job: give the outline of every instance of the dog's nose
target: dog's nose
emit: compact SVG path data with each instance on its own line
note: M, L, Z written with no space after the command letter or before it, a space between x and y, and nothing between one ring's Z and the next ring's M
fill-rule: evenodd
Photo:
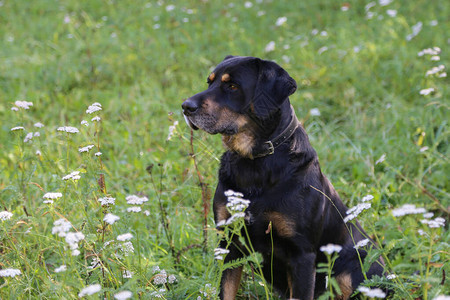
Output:
M182 106L183 112L186 116L190 116L190 115L195 113L199 108L200 107L197 101L194 101L190 98L188 99L182 103Z

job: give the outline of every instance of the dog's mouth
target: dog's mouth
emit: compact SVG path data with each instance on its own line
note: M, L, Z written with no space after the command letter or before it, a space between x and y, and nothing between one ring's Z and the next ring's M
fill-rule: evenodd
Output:
M187 116L183 114L185 120L189 127L193 129L194 130L198 130L199 128L194 124L192 122Z

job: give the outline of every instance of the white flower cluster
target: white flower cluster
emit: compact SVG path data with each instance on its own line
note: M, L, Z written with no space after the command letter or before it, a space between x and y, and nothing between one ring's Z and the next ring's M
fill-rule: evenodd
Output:
M69 246L72 251L72 255L74 256L78 256L80 254L80 250L79 252L78 248L79 247L78 243L85 238L84 234L81 232L68 232L66 236L66 241L69 245Z
M59 127L58 126L57 131L60 131L70 133L77 133L80 131L76 128L71 126L61 126L63 127Z
M126 199L127 203L131 205L140 205L150 200L145 196L141 197L134 195L130 195L126 197Z
M172 138L177 125L178 125L178 121L176 121L172 124L174 125L169 126L169 133L167 138L166 140L168 141L172 139L170 138Z
M121 218L111 213L109 213L105 215L103 220L107 223L111 225L113 224Z
M362 239L364 240L360 240L354 247L354 249L356 249L367 246L367 244L371 241L368 239Z
M440 65L436 67L434 67L426 72L425 76L427 77L432 75L436 75L438 78L442 78L447 77L447 73L445 71L444 73L445 67L444 65Z
M347 215L344 219L345 224L346 223L351 220L355 219L361 212L370 208L371 207L371 203L367 202L373 199L373 196L371 195L367 195L362 198L362 203L360 203L346 211Z
M19 126L11 128L11 131L23 130L26 129L22 126Z
M399 217L411 214L417 214L426 213L426 212L425 208L421 208L421 207L416 208L416 206L412 204L405 204L399 208L392 210L392 213L394 217Z
M420 57L425 55L429 55L434 56L439 55L441 53L441 49L438 47L434 47L432 48L427 48L422 50L418 52L418 56Z
M33 106L33 104L32 102L16 100L14 104L15 106L11 109L15 111L16 111L20 108L27 110L32 106Z
M81 153L85 152L89 152L92 148L94 148L95 145L91 145L93 144L89 145L88 145L84 147L81 147L77 150Z
M34 127L39 128L43 128L44 126L45 125L39 122L38 122L34 124Z
M419 34L422 29L423 25L423 23L419 21L419 22L414 25L411 27L412 31L412 33L406 36L406 40L409 41L413 39L413 38Z
M386 296L386 295L380 288L371 289L367 287L361 286L357 289L366 296L370 298L385 298Z
M59 237L65 237L72 227L72 224L68 221L65 219L62 218L55 221L54 221L52 230L52 234L58 234Z
M137 206L133 206L128 208L127 207L127 212L132 212L137 213L141 211L142 210L141 207Z
M204 288L200 289L200 291L199 291L201 295L208 299L214 299L217 293L217 292L216 288L211 285L212 284L207 283Z
M224 259L224 255L228 254L230 251L230 250L222 248L215 248L214 251L214 255L216 260L222 260Z
M62 180L66 180L65 181L70 179L74 181L76 181L80 179L81 178L80 173L79 171L74 171L69 174L63 177L62 176Z
M330 254L330 255L335 252L338 253L342 250L342 246L334 244L328 244L324 246L321 246L319 250L325 253Z
M105 206L114 205L115 203L115 198L111 197L107 197L109 196L106 197L98 198L98 201L102 204L100 205Z
M156 266L154 267L153 267L152 271L154 275L153 278L153 283L156 285L162 285L167 283L172 284L176 282L177 280L176 276L174 275L168 275L165 269L162 270L158 267L160 266ZM158 274L154 274L156 273L158 273Z
M118 300L124 300L128 299L132 297L132 292L125 290L120 292L119 292L114 295L114 298Z
M122 251L124 255L124 256L128 256L130 253L134 253L134 249L133 245L131 241L127 241L129 242L122 243L120 246Z
M134 273L128 270L123 270L122 277L125 278L132 278L134 274Z
M133 238L133 235L130 233L124 233L126 234L119 235L117 236L117 240L120 241L127 241Z
M96 102L91 105L90 105L86 111L87 114L91 114L95 112L103 110L102 109L102 107L100 103Z
M53 200L56 200L62 197L62 193L56 192L49 192L45 194L44 193L43 198L47 200L44 200L43 203L49 204L53 203Z
M65 272L67 270L67 266L65 265L61 265L61 266L55 269L54 272L56 273Z
M12 278L16 276L21 275L21 271L17 269L1 269L0 272L0 277L10 277Z
M431 228L435 228L444 227L445 225L445 219L441 217L438 217L433 220L425 219L421 220L421 223L424 224L428 225Z
M101 285L99 284L93 284L95 285L90 285L84 288L79 292L78 296L81 297L92 295L96 293L101 291Z
M227 198L228 202L227 202L226 206L231 215L227 220L221 220L216 224L218 227L226 225L230 225L236 221L245 217L245 210L250 204L250 200L242 199L243 195L242 193L231 190L228 190L223 193Z
M419 91L419 94L422 95L428 95L435 91L435 89L433 88L425 88L427 89L423 89Z
M11 219L11 217L14 215L10 212L6 211L1 211L0 214L0 219L1 221L5 221Z

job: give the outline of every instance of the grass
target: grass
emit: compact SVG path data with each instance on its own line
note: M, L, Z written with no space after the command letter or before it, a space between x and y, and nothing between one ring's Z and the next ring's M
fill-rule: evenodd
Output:
M120 291L130 290L135 298L212 299L219 282L221 265L214 261L213 251L218 241L211 213L206 206L217 180L218 159L223 151L219 137L195 132L193 142L180 110L181 100L206 88L205 81L210 69L228 54L256 56L277 61L297 80L299 89L290 99L319 155L323 171L329 177L348 207L354 206L367 194L373 195L372 207L357 218L382 247L372 255L381 253L387 261L387 271L398 276L390 284L399 299L433 299L439 295L449 295L448 226L432 228L422 222L422 214L393 217L392 210L407 204L413 204L448 220L449 200L448 77L424 76L432 67L449 64L448 37L450 3L443 1L395 1L384 6L377 2L367 10L368 1L251 1L252 5L219 1L179 1L172 3L161 1L7 1L0 2L0 210L14 213L10 220L0 221L0 269L19 269L21 274L14 277L0 277L0 299L73 299L87 286L100 283L102 291L91 296L111 298ZM78 243L80 254L74 257L64 238L52 233L55 221L62 218L72 223L71 232L82 232L85 237ZM243 299L266 298L262 279L248 267L238 296ZM132 194L149 197L138 213L129 212L125 197ZM126 256L124 241L117 241L117 235L132 233L133 252ZM431 55L417 56L420 50L440 46L440 61L431 61ZM16 100L32 101L33 105L29 110L10 111ZM42 202L46 192L60 192L63 196L50 205ZM81 132L67 135L55 129L64 125L77 127ZM81 172L79 181L62 181L62 177L76 170ZM102 220L108 211L121 218L110 226ZM91 115L84 112L94 102L101 103L103 110ZM115 205L101 207L98 197L115 197ZM176 283L157 284L168 275L176 275ZM89 153L78 153L79 146L96 145ZM38 131L40 135L25 143L25 134ZM410 40L405 39L421 23L421 31ZM168 142L169 127L178 121L172 138ZM266 53L266 44L275 41L275 50ZM434 87L432 94L420 95L420 90ZM286 23L276 27L278 17L287 17ZM203 233L205 211L207 240L206 245ZM319 108L320 116L309 114L312 108ZM55 273L60 265L66 265L67 271ZM40 121L46 126L40 129L32 126ZM26 130L10 131L14 126L23 126ZM89 121L95 115L102 117L100 122ZM388 16L387 10L396 10L396 17ZM132 278L123 277L124 271L133 272ZM375 163L385 153L385 161ZM91 126L79 125L85 119Z

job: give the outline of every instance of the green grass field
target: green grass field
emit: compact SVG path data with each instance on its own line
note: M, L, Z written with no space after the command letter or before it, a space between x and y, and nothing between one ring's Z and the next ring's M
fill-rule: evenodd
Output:
M372 256L383 255L388 272L394 279L379 279L364 284L370 288L381 282L393 289L395 299L450 299L450 285L448 216L449 212L449 82L446 72L449 61L450 2L428 0L406 1L278 1L264 0L244 2L212 1L53 1L47 0L25 1L0 0L0 299L33 299L126 298L121 292L130 291L133 299L216 299L222 263L213 258L218 239L211 211L207 207L215 187L219 159L223 150L220 137L196 131L191 144L191 133L182 116L181 104L184 99L206 88L206 79L211 69L227 55L248 55L276 61L297 80L299 89L290 99L319 156L323 173L327 175L348 207L356 206L365 195L372 195L371 206L357 217L365 229L380 244L380 249L371 251ZM238 299L266 299L269 288L256 270L246 267ZM399 208L406 204L416 205L407 215L399 216ZM67 133L56 130L63 126L77 127L79 133ZM108 212L120 218L111 225L103 220ZM103 109L90 114L85 111L96 101ZM62 194L49 203L42 197L49 192ZM19 108L15 101L30 101L33 105L29 109ZM61 179L74 171L79 171L80 179ZM115 198L115 204L101 205L106 196ZM131 195L142 197L129 200L143 204L128 204L126 198ZM88 152L79 152L88 145L95 145ZM98 115L101 121L90 121ZM44 127L34 127L39 121ZM173 131L168 141L170 125Z

